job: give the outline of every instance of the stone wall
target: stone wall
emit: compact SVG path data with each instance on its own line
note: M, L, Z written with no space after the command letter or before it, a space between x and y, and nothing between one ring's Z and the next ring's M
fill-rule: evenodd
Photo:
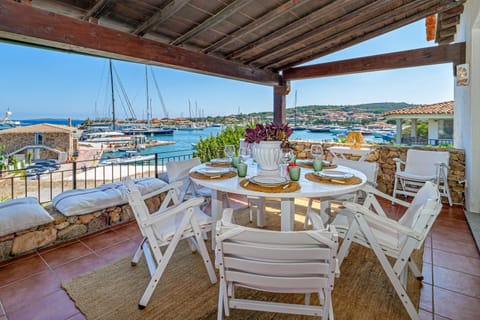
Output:
M391 195L393 190L396 165L393 158L399 158L405 162L407 150L411 148L422 150L437 151L450 151L450 157L448 183L453 203L456 204L464 205L465 199L464 195L465 189L463 182L465 179L465 154L464 150L456 149L447 149L417 146L413 147L407 146L373 145L369 147L376 148L366 159L366 161L375 162L379 163L379 171L377 180L378 188L381 191ZM291 141L295 146L296 153L298 158L311 158L310 150L311 144L322 144L327 160L331 161L334 156L327 150L331 146L345 146L345 144L321 142L315 141L299 141ZM361 156L357 155L345 155L345 157L356 161ZM446 197L442 197L442 202L447 202Z
M135 219L132 211L129 205L125 204L117 207L113 207L78 216L73 216L67 217L56 210L51 205L45 208L55 220L51 223L39 226L0 237L0 261L8 260L14 257L28 253L40 248L46 247L57 243L89 234L109 227L115 225ZM159 209L161 203L167 194L164 193L146 200L146 205L151 213Z
M73 151L73 139L71 133L55 132L47 132L43 134L43 144L50 147L66 153L68 158L72 157ZM6 148L4 153L8 154L28 145L35 145L35 133L5 133L0 135L0 144L4 144ZM41 158L57 158L58 154L48 150L42 150L40 153ZM24 154L27 154L25 150Z

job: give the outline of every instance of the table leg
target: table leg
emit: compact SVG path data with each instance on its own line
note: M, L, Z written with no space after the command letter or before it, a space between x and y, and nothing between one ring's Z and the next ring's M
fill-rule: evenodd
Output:
M259 197L257 201L257 226L260 227L264 227L265 225L265 198L263 197Z
M215 238L215 230L216 222L222 218L223 204L223 200L226 195L224 194L226 193L216 190L212 191L211 207L212 227L211 235L212 249L213 251L215 248L216 243Z
M294 220L295 210L294 199L288 198L282 198L281 201L281 231L293 231L294 229Z

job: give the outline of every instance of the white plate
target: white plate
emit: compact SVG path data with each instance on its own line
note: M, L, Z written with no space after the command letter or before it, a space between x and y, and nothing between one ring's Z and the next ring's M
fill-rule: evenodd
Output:
M322 164L326 166L328 166L332 164L331 162L326 160L322 160Z
M222 164L231 163L230 159L228 158L218 158L214 159L211 159L210 162L213 163Z
M228 168L212 168L208 167L206 168L202 168L197 170L197 172L208 176L212 176L224 174L230 171Z
M249 181L258 185L268 187L272 187L284 185L288 183L289 182L287 178L283 177L275 176L254 176L249 179Z
M353 174L347 172L336 170L322 170L324 171L315 172L314 174L320 177L334 179L345 179L352 178L353 176Z

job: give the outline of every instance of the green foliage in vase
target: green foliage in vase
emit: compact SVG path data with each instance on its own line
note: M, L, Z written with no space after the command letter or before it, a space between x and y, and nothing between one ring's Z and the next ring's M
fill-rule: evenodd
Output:
M220 158L225 157L223 149L225 145L235 145L236 153L238 152L240 141L240 139L243 139L245 135L245 129L242 127L237 126L233 127L228 127L224 129L216 135L211 135L206 138L201 138L195 146L194 157L199 157L202 162L208 161L214 158Z

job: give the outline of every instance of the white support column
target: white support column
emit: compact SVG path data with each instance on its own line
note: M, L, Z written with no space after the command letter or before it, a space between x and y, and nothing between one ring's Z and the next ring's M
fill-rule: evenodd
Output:
M431 141L432 140L437 140L438 138L438 120L430 119L428 121L428 142L430 145Z
M455 147L461 148L465 149L466 173L466 209L470 212L480 213L480 198L478 194L480 187L480 144L478 140L480 136L480 93L480 55L480 1L467 1L464 5L465 7L457 34L456 41L466 41L466 63L469 64L470 72L469 86L459 86L455 85L454 95L455 99L454 116L455 140Z
M411 119L411 136L412 138L416 138L417 136L417 119Z
M396 122L396 142L397 144L401 144L402 128L402 123L401 119L397 119Z

